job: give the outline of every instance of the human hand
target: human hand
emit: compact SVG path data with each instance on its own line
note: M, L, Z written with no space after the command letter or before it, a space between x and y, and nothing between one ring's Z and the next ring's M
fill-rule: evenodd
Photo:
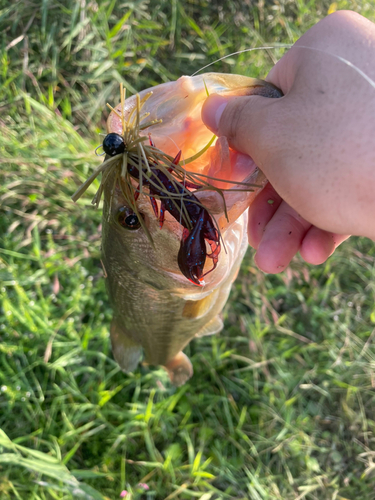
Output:
M319 229L300 216L297 212L280 197L269 182L252 203L249 211L248 234L249 244L257 250L254 259L258 267L266 273L278 273L283 271L298 252L306 262L317 265L323 263L348 236L336 234Z
M375 25L353 12L342 11L328 16L308 31L272 69L267 79L281 89L286 96L279 99L268 99L257 96L245 97L225 97L213 95L208 98L202 110L202 119L215 134L226 137L233 148L249 155L264 172L279 195L269 186L258 196L251 208L249 227L249 242L258 250L256 258L259 267L269 272L280 272L298 250L307 262L322 263L346 237L337 234L356 234L375 238L375 196L375 151L373 138L375 127L375 86L341 59L349 61L370 78L375 79L375 69L372 63L375 53ZM271 204L267 203L269 198L275 201Z

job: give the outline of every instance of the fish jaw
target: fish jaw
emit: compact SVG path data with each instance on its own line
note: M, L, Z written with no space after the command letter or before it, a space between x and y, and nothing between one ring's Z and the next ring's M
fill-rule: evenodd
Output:
M212 133L206 128L201 119L201 110L208 93L219 93L229 95L250 95L254 94L273 96L280 95L275 87L263 81L238 75L226 75L215 73L209 73L193 77L184 76L174 82L169 82L139 93L141 99L151 92L152 96L143 104L142 113L150 113L146 121L159 120L162 121L143 131L146 141L148 134L152 134L152 139L158 149L174 157L180 150L185 160L205 147L212 138ZM223 191L223 196L211 189L204 189L193 192L196 197L215 219L219 230L223 249L220 254L217 268L209 272L213 265L212 259L207 259L201 275L206 275L204 281L199 281L199 288L210 289L220 283L225 277L222 264L234 260L227 256L227 246L236 254L232 244L227 243L237 231L232 232L232 225L249 206L256 195L264 186L266 181L259 169L247 158L246 167L241 166L241 155L231 150L225 137L219 137L201 157L186 166L187 171L206 176L197 179L207 179L212 186L229 191ZM146 235L129 235L130 239L138 242L126 251L129 262L142 262L145 271L139 271L143 279L150 269L158 269L163 279L157 278L158 285L170 289L180 292L192 288L195 294L198 287L196 278L191 283L181 274L177 257L182 237L182 226L166 212L166 219L160 232L155 216L148 209L149 200L141 195L139 203L143 203L143 214L154 243L154 249L150 245ZM107 125L108 132L122 133L122 122L118 115L123 112L126 120L136 105L136 96L125 99L123 110L119 104L108 118ZM243 181L254 185L248 191L244 190ZM117 206L112 206L107 213L113 213ZM120 250L122 237L118 236L118 247ZM135 247L143 250L139 252L133 252ZM124 249L128 246L124 239ZM158 207L160 212L160 202L157 201Z
M144 130L145 138L150 133L157 148L174 157L178 151L182 151L182 164L187 171L204 176L197 179L208 181L213 186L224 190L234 188L233 192L224 192L225 207L221 196L213 191L198 191L194 193L212 214L213 213L222 233L252 202L267 183L263 174L249 157L231 150L225 137L216 138L212 145L196 160L185 165L183 163L207 146L213 137L212 132L202 123L201 110L208 94L216 93L224 95L259 95L272 98L282 97L281 91L271 84L261 80L239 75L208 73L192 77L184 76L173 82L168 82L139 93L141 99L152 91L151 97L145 102L142 112L150 113L147 120L161 120L161 122ZM109 116L107 123L108 132L122 133L122 123L117 114L121 114L121 103ZM125 117L129 116L136 104L136 98L133 96L125 100L123 112ZM244 183L253 184L248 192L243 191Z

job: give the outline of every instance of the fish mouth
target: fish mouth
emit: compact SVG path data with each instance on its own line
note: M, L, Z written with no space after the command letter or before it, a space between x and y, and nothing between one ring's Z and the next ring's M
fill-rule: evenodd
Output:
M191 191L194 195L219 223L219 228L221 232L250 205L255 196L253 192L258 192L265 186L265 179L250 156L232 150L226 137L215 137L202 121L201 114L202 107L208 95L215 93L229 95L263 95L267 97L280 97L281 93L269 83L256 79L235 75L226 75L218 73L209 73L193 77L184 76L175 82L171 82L140 92L139 97L142 101L142 112L149 115L146 121L153 124L142 129L145 141L149 135L151 145L173 158L181 151L180 168L195 179L200 189ZM119 104L109 115L107 123L107 133L123 133L123 124L120 118L122 114L126 119L131 116L137 105L137 96L132 96ZM240 190L249 190L250 194L244 192Z
M138 95L125 100L123 91L121 104L114 109L108 118L107 127L108 133L122 137L127 149L123 156L123 165L118 170L122 193L138 218L151 244L154 245L153 236L140 216L137 199L144 185L161 228L164 221L164 214L167 210L175 220L183 226L182 239L178 256L178 264L183 277L200 288L206 285L202 278L214 270L218 264L220 248L228 228L239 218L266 183L264 176L250 157L231 149L226 137L215 137L203 123L201 117L202 106L208 95L207 82L213 91L221 93L241 90L240 95L258 94L268 87L265 82L236 76L231 79L219 74L209 74L193 78L183 77L174 83L175 94L171 95L168 84L143 91ZM211 259L212 267L207 271L206 257ZM170 274L170 270L163 267L162 271ZM185 158L180 161L181 149ZM160 199L160 207L156 204L156 199Z

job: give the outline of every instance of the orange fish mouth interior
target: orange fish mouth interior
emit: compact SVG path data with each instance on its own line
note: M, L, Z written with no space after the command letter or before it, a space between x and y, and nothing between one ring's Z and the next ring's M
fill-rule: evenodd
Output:
M148 228L139 210L138 196L142 193L148 196L156 218L162 228L166 211L183 228L178 258L178 267L187 280L199 286L203 285L203 278L217 268L222 240L221 235L249 206L249 193L261 185L255 186L259 172L251 159L232 150L225 137L216 138L201 120L201 108L207 96L202 89L202 79L183 77L177 81L155 87L155 91L146 90L126 100L121 86L121 102L110 114L107 123L108 132L102 146L108 157L90 176L72 197L75 202L100 173L103 177L92 204L98 206L103 193L105 200L111 211L114 190L119 186L125 204L131 208L150 243L154 244L152 232L156 229L154 224ZM211 77L211 84L220 83L224 76ZM122 224L135 225L123 217ZM117 136L119 144L114 145L113 136Z
M142 107L142 112L148 115L147 120L155 120L159 122L144 130L145 138L150 133L157 148L174 158L180 149L182 153L182 161L179 165L188 172L193 172L197 177L205 176L211 187L222 189L230 189L234 184L243 182L249 176L256 173L257 169L252 160L231 150L227 141L224 137L215 138L212 133L204 124L201 118L202 107L209 95L216 94L230 96L240 96L261 95L265 97L273 98L282 96L281 91L268 82L239 75L234 75L215 73L207 73L192 77L183 76L174 82L168 82L140 92L140 99L149 96ZM107 131L122 134L121 116L130 117L134 111L137 99L133 96L120 103L112 112L107 121ZM255 184L258 176L254 175L250 181ZM195 158L193 162L189 162L190 158Z
M181 150L181 158L180 165L188 172L197 174L197 179L208 182L211 186L221 189L230 189L235 185L242 182L256 171L257 167L251 158L230 148L227 140L223 137L219 138L213 135L211 131L205 127L199 116L194 119L190 117L186 118L179 129L165 136L163 126L158 124L144 130L144 143L147 144L150 137L157 148L162 150L166 154L173 157ZM109 132L122 133L121 119L114 114L109 121ZM199 127L199 135L195 132Z

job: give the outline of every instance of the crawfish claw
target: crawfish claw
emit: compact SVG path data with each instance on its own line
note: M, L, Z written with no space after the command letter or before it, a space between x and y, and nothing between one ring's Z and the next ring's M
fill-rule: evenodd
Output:
M183 235L178 256L178 261L179 267L184 276L196 285L202 286L201 280L206 258L206 246L202 231L199 223L190 231L185 228L183 232Z
M162 229L165 218L165 208L163 200L161 200L160 210L159 225L160 229Z
M214 226L210 215L203 207L199 216L198 221L191 231L186 228L184 229L178 257L178 263L181 271L187 279L200 287L204 284L203 279L206 275L216 268L219 254L221 249L218 232ZM213 263L213 268L203 274L204 264L205 266L206 256L212 259ZM206 239L211 248L211 253L207 255L206 244Z

